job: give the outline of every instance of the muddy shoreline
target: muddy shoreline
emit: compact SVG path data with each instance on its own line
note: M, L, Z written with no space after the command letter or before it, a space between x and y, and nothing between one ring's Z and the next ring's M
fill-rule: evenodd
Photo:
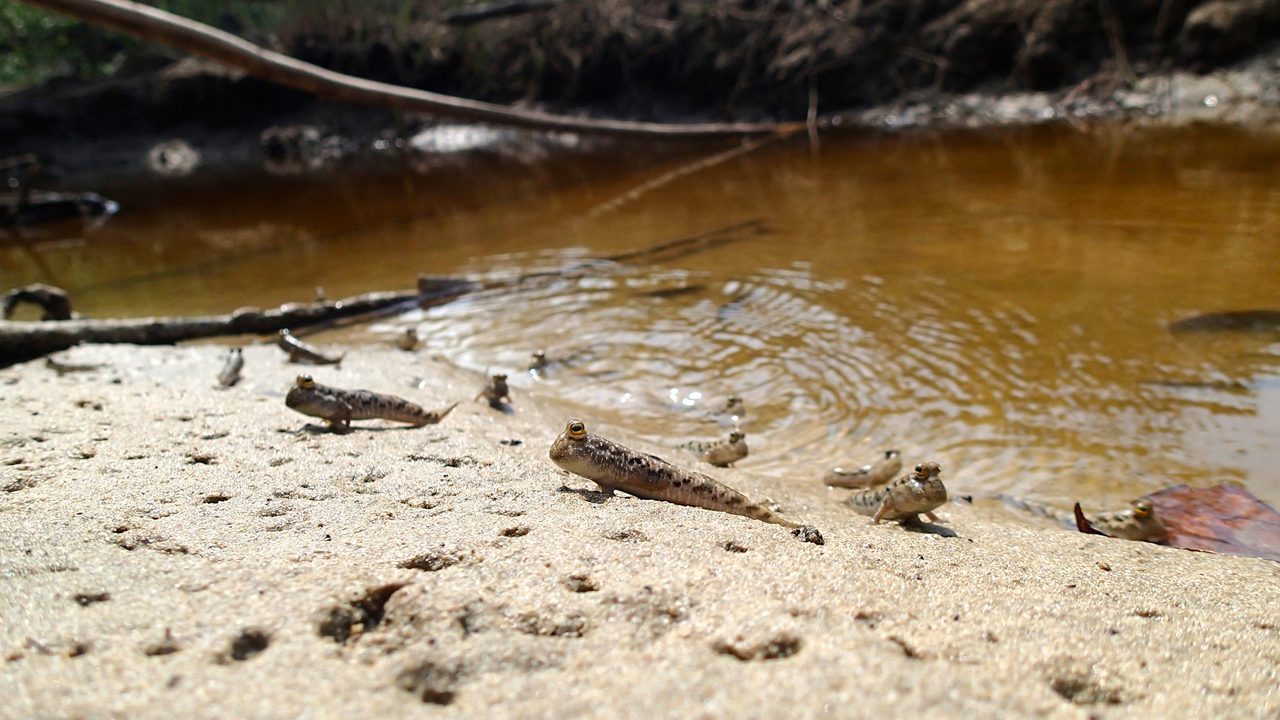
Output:
M815 112L818 132L977 129L1046 124L1212 122L1271 129L1280 115L1280 48L1261 30L1280 23L1280 0L1245 3L1173 3L1137 4L1109 21L1121 23L1122 38L1095 16L1106 2L925 2L904 15L901 2L874 3L847 17L838 7L789 11L776 2L744 7L715 2L703 17L682 12L675 6L538 4L528 13L461 28L423 19L406 27L374 26L354 35L318 20L278 39L284 51L321 66L359 76L466 97L570 114L655 121L797 120ZM155 69L91 81L58 78L43 85L0 92L0 157L36 152L54 179L143 169L164 176L189 171L182 161L165 167L164 144L178 141L198 151L197 167L227 172L275 162L282 174L323 173L336 157L435 151L410 147L414 134L449 122L445 119L325 102L204 61L186 57ZM545 134L498 130L487 149L545 145ZM288 138L306 132L300 158L281 157L280 131ZM579 136L574 144L612 142Z
M322 102L299 96L282 103L258 104L256 98L275 93L298 95L199 61L182 61L190 66L178 80L137 78L127 83L28 91L0 97L0 157L35 152L45 164L45 187L66 188L103 178L185 176L195 172L224 176L265 171L282 178L325 174L344 161L411 167L495 161L535 162L549 154L606 152L630 141L454 124L425 116L399 116L387 111ZM1280 124L1280 50L1204 76L1185 72L1143 78L1123 87L1019 93L966 93L918 92L886 104L823 117L818 136L833 132L867 133L985 131L1041 125L1068 125L1083 129L1099 124L1169 127L1196 123L1223 124L1250 131L1273 132ZM160 108L152 106L165 93L138 95L159 82L192 83L203 88L200 102ZM713 152L726 142L683 140L663 143L657 148L664 155ZM272 139L281 133L309 133L315 137L289 157L280 157ZM175 142L196 152L194 164L168 167L156 161ZM132 119L99 124L99 103L120 104ZM251 107L243 112L214 120L200 111L206 104Z
M1 715L263 717L439 714L502 717L616 715L890 715L908 710L940 717L1019 715L1043 717L1264 716L1276 713L1278 566L1272 562L1190 552L999 521L979 507L949 504L940 510L946 534L911 532L849 513L816 480L770 489L765 479L740 470L716 471L717 477L755 498L770 493L789 515L817 524L827 540L821 547L795 540L784 529L732 515L621 496L605 499L549 463L545 450L566 419L563 409L516 394L513 415L466 401L440 425L409 429L374 420L343 436L299 431L307 419L284 408L283 393L296 371L273 346L246 347L246 380L228 391L213 388L223 349L211 345L170 348L84 346L62 358L101 369L58 376L37 362L0 370L5 417L0 514L0 687L8 688ZM396 350L354 347L341 368L314 370L325 383L394 391L429 406L473 396L479 376ZM626 427L601 427L601 433L627 440Z

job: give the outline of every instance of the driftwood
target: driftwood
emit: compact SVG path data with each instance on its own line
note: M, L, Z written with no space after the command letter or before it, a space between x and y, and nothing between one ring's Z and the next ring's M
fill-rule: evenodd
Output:
M271 334L287 328L300 336L316 330L366 322L376 318L443 303L466 294L520 291L550 282L599 274L609 263L620 264L638 261L667 262L730 243L749 235L760 235L770 231L761 220L749 220L698 234L657 243L653 246L574 263L558 270L527 273L482 284L458 278L419 275L417 291L369 293L334 302L319 300L312 303L286 305L270 310L247 308L217 316L121 319L79 319L60 321L19 322L0 320L0 367L36 358L83 343L173 344L185 340L240 334Z
M794 132L805 127L805 123L657 123L585 118L524 110L379 82L335 72L263 48L228 33L159 9L126 0L23 0L27 3L219 62L267 81L288 86L331 100L379 106L410 112L423 112L456 119L536 129L601 134L658 137L730 136Z
M181 318L86 319L51 322L24 322L0 321L0 367L36 358L83 343L127 343L147 345L172 344L185 340L239 334L264 334L349 316L363 316L373 312L391 309L401 310L445 302L469 291L473 286L469 281L444 278L428 284L428 292L407 291L369 293L338 301L287 305L267 310L247 308L223 315Z

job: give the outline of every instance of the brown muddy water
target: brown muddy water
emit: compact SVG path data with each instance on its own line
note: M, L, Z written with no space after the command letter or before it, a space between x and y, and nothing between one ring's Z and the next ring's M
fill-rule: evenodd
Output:
M599 263L587 277L563 278L511 293L487 294L363 327L314 337L319 344L384 342L409 325L425 339L424 350L475 370L506 369L517 392L555 399L616 435L669 445L725 433L705 412L730 394L745 398L751 456L739 466L790 483L815 483L828 466L868 463L882 448L900 448L908 463L937 460L953 493L1011 493L1067 507L1074 499L1099 508L1177 483L1239 482L1275 506L1280 498L1280 333L1171 335L1166 323L1197 312L1280 306L1280 136L1194 126L1180 129L1036 129L987 134L825 137L816 156L804 140L773 143L733 160L661 183L652 181L718 148L541 149L537 155L483 152L463 163L446 156L345 165L327 173L283 178L245 171L200 172L182 179L110 179L91 188L122 202L123 212L93 232L63 227L0 250L0 285L42 281L65 286L88 315L191 314L309 299L318 284L332 296L411 286L418 271L496 279L550 269L753 219L769 228L701 252L652 264ZM539 378L521 371L537 347L564 361Z

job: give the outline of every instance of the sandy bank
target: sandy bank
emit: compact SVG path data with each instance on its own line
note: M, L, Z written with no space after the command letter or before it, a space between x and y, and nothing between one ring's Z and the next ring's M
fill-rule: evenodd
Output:
M786 530L740 517L619 496L606 501L547 462L545 451L566 417L517 393L512 416L466 401L440 425L407 430L375 421L346 436L297 432L306 420L283 407L283 394L296 372L272 346L246 349L246 381L230 391L213 389L222 349L85 347L67 353L70 362L106 364L101 370L59 376L37 361L0 372L0 717L678 716L682 717L949 716L1273 717L1280 713L1280 563L1202 554L999 522L977 508L947 505L941 515L956 537L910 532L850 514L807 477L774 498L788 514L822 528L825 546L797 542ZM320 382L399 393L428 407L473 398L480 378L408 353L356 348L339 369L314 369ZM714 475L757 498L766 482L730 469ZM625 428L600 428L626 442Z

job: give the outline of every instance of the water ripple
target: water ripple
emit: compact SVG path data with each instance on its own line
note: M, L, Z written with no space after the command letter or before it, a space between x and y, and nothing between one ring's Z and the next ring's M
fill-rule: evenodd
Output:
M753 454L742 466L792 482L812 483L828 466L863 462L887 447L899 447L910 462L929 458L943 462L956 489L1058 497L1084 485L1096 496L1124 498L1166 485L1171 477L1192 476L1196 460L1180 443L1186 432L1211 432L1226 416L1253 412L1252 394L1230 391L1235 385L1181 386L1175 380L1188 372L1183 365L1109 356L1077 326L1054 327L1003 296L950 284L937 278L825 280L804 264L723 277L707 271L663 270L646 273L622 266L601 266L597 277L555 279L506 294L481 295L407 317L432 349L474 370L505 369L518 389L572 404L584 415L664 446L725 432L707 413L731 394L744 397L750 411L745 424ZM479 274L492 278L551 268L569 258L542 254L496 258ZM536 379L523 371L532 350L542 348L563 362ZM1176 378L1168 384L1141 384L1137 378L1152 373ZM1155 456L1161 457L1161 473L1143 473Z

